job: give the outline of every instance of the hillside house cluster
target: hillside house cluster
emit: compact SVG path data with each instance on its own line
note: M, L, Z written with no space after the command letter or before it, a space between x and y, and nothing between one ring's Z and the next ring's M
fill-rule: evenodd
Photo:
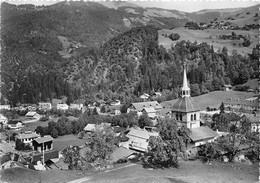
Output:
M224 106L225 110L235 112L244 112L251 113L255 111L259 111L260 107L259 106L259 96L253 99L249 99L235 98L231 98L227 99L224 103Z

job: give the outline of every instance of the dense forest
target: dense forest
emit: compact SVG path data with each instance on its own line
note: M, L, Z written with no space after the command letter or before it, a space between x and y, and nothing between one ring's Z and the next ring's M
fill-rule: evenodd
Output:
M220 89L223 84L239 85L244 83L250 78L255 78L259 76L258 68L259 48L258 44L249 55L240 55L234 50L230 56L226 47L216 52L210 44L185 41L180 41L174 46L168 50L158 44L158 32L159 28L151 25L132 28L120 34L111 34L98 44L85 45L74 50L71 58L63 58L59 53L62 48L62 43L58 40L57 35L66 36L72 40L76 40L82 43L91 42L99 35L103 36L104 32L94 32L93 39L88 36L90 32L84 34L85 25L92 25L97 23L101 25L104 17L96 17L97 14L88 14L93 22L85 22L85 20L75 21L79 24L74 26L70 24L80 11L81 5L74 6L76 13L71 16L72 11L67 11L68 7L59 4L43 11L20 11L10 8L11 12L4 12L2 32L1 94L2 92L1 103L9 103L14 106L20 103L35 103L41 101L49 101L53 98L68 97L68 103L72 102L77 99L84 99L91 101L99 99L108 100L118 99L123 102L138 101L138 96L144 92L151 93L155 91L163 92L164 100L169 100L177 97L182 82L183 60L187 62L188 77L193 96ZM108 15L114 22L115 29L120 27L110 9ZM101 11L104 7L97 5L92 8ZM82 27L75 29L81 23ZM86 4L85 8L91 8Z

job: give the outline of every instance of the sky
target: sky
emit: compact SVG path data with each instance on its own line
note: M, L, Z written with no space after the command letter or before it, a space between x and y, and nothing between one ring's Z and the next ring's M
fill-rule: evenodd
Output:
M141 0L130 0L129 2L136 4L142 7L156 7L166 9L172 9L187 12L193 12L205 9L215 9L234 8L247 7L259 4L258 0L151 0L147 1ZM54 4L61 1L49 0L3 0L5 1L12 4L22 4L49 5Z

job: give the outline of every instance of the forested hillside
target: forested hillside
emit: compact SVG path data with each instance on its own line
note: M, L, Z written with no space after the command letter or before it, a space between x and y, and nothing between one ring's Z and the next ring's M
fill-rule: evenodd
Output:
M78 98L91 100L98 99L119 99L124 102L136 100L138 96L144 92L160 91L164 93L167 100L177 96L182 77L182 64L185 59L188 64L188 77L194 95L219 89L223 83L240 84L246 82L249 77L256 77L259 54L259 44L255 47L250 55L240 55L235 52L231 55L227 55L227 49L223 48L221 52L216 53L212 47L205 43L200 44L182 41L178 43L168 51L158 44L158 29L166 26L171 27L183 24L188 20L174 18L175 14L167 14L166 18L156 15L155 10L146 10L136 7L135 14L125 7L121 7L117 10L109 8L95 2L73 2L69 5L63 2L47 7L35 7L28 5L22 5L18 6L2 3L1 15L2 19L1 34L2 57L1 74L2 78L1 91L1 103L9 103L13 105L19 103L35 103L41 101L46 101L66 95L69 103ZM58 51L66 51L57 36L68 39L67 43L71 42L75 45L68 46L71 57L65 59ZM150 16L149 25L144 26L143 20L147 20ZM139 22L141 14L145 14L146 18ZM126 18L131 19L131 26L125 22Z

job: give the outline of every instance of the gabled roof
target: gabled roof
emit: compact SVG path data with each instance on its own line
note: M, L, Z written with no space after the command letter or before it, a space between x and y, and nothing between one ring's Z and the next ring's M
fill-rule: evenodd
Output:
M190 137L192 141L198 141L206 139L213 138L219 135L214 131L208 127L206 126L201 126L203 127L193 128L191 130L191 134L188 136Z
M148 113L156 113L156 110L152 107L148 107L150 108L143 108L142 112L143 111L146 111Z
M244 117L248 119L250 121L248 122L255 123L259 123L260 115L248 114L246 114L241 117L243 118Z
M152 136L159 136L159 133L157 132L148 132L147 130L139 128L136 128L132 127L127 135L127 137L130 137L131 136L143 139L149 139L151 135Z
M51 141L54 139L49 135L46 136L37 138L37 139L34 140L39 144Z
M31 111L29 112L24 116L31 116L38 115L35 111Z
M196 102L190 97L184 97L180 98L174 103L172 107L172 111L177 112L189 112L200 111L200 108L197 102Z
M147 102L142 102L136 103L132 103L132 106L138 111L140 111L144 108L148 108L153 107L155 110L162 109L162 106L156 101L151 101Z
M84 131L94 131L95 129L95 124L88 124L84 127Z
M20 139L31 138L35 138L40 137L40 135L34 132L30 132L32 133L22 133L17 135L18 138Z
M118 160L126 158L133 154L134 152L133 150L127 149L123 147L120 147L116 149L111 155L111 159L113 162L117 162Z

